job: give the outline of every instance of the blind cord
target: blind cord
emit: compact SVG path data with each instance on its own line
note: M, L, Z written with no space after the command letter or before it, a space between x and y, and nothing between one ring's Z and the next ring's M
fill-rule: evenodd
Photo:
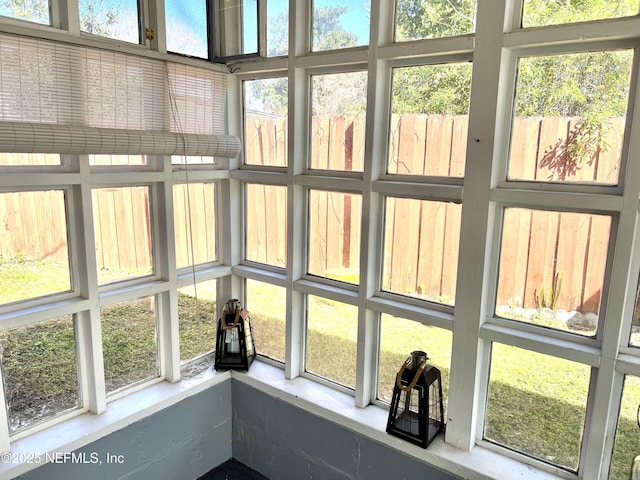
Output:
M185 180L187 200L187 217L188 243L190 248L191 266L191 270L195 302L195 311L197 319L200 315L199 306L199 300L197 292L196 279L193 233L191 205L190 190L189 167L185 153L182 156L185 168ZM186 153L186 141L184 135L184 131L177 106L175 95L175 85L172 83L167 64L165 61L165 72L167 80L171 114L183 144Z

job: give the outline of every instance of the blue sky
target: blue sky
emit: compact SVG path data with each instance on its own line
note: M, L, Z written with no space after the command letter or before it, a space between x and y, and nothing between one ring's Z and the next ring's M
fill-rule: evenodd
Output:
M345 30L355 33L358 37L362 45L368 43L369 37L369 14L368 9L370 4L370 0L314 0L314 7L339 6L344 6L349 9L341 18L342 24Z
M169 38L173 26L179 25L188 26L191 33L199 36L206 35L205 0L165 0L166 17L169 28ZM359 38L361 44L368 44L369 28L369 20L368 9L370 4L369 0L312 0L315 7L338 6L345 6L349 9L341 18L344 29L356 34ZM134 15L137 11L137 0L102 0L102 5L105 10L112 8L121 15L125 16ZM269 15L276 15L288 8L288 0L268 0ZM247 27L247 31L245 32L247 45L255 45L255 35L252 28ZM246 7L255 10L256 0L245 0ZM202 40L202 45L206 45L206 41Z

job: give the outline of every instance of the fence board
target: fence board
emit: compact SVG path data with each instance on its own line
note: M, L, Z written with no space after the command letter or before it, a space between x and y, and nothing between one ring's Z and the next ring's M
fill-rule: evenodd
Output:
M510 239L502 244L498 304L504 304L519 294L523 306L533 306L533 291L552 286L554 272L563 272L562 296L558 306L598 309L611 219L597 216L562 215L558 231L558 215L519 209L507 210L504 228ZM408 204L389 198L385 208L385 229L384 288L405 293L454 294L459 240L460 206L430 202ZM391 115L387 172L439 175L461 177L464 172L467 137L467 116ZM95 189L93 195L98 268L125 271L147 269L151 263L148 187L136 187L127 194L126 189ZM6 232L0 238L0 253L7 259L19 253L63 260L67 255L64 195L54 191L22 196L16 194L0 195L0 216ZM329 269L357 268L359 259L361 196L324 192L313 192L309 271L324 276ZM566 142L579 119L530 117L513 119L508 178L515 179L559 180L566 166ZM364 127L364 115L312 116L310 128L312 168L362 170ZM247 250L271 264L284 266L286 242L282 225L286 224L286 188L262 187L253 205L247 205L249 215L255 218L256 239L247 239ZM252 115L247 117L245 155L251 163L286 166L287 119ZM192 184L189 189L196 264L216 258L216 230L215 193L213 184ZM624 119L614 118L606 140L610 148L597 153L592 163L579 163L569 181L617 183ZM188 238L187 193L176 186L174 190L175 238ZM189 240L176 250L178 266L192 264ZM25 157L13 161L43 163L41 156ZM557 157L545 157L545 153L555 148ZM591 224L584 234L580 225ZM50 163L59 162L57 155Z

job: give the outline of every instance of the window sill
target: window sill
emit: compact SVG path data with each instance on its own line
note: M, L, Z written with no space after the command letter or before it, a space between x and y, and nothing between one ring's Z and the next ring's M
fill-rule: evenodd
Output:
M231 378L230 372L216 372L211 367L196 376L173 384L162 382L108 403L107 411L100 415L85 413L46 428L12 442L9 462L0 461L0 479L10 479L34 469L47 462L47 454L72 452L114 432L138 421Z
M362 434L380 443L433 466L469 480L510 480L516 478L526 478L530 480L557 480L561 477L525 464L478 445L470 452L464 452L444 443L440 434L426 450L385 433L388 410L372 404L363 409L355 407L353 396L341 392L304 377L289 380L285 379L283 369L256 360L248 372L217 372L209 368L197 376L174 384L163 382L141 390L109 403L107 411L103 415L82 414L12 442L11 452L14 463L0 463L0 479L13 478L36 468L46 462L46 454L58 452L71 452L196 394L232 378L320 417ZM19 458L27 460L18 463Z
M360 433L386 446L399 450L408 455L442 470L469 480L511 480L517 478L525 478L529 480L556 480L564 478L523 463L478 445L470 452L463 451L444 443L441 435L434 439L427 449L418 447L386 433L388 410L375 405L370 405L363 409L355 406L353 396L338 391L307 378L301 377L291 380L285 379L283 370L262 362L254 362L248 372L233 372L232 379L241 382L327 420Z

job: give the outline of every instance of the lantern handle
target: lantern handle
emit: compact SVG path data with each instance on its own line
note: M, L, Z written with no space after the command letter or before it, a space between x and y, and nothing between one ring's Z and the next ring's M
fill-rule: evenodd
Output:
M412 390L416 384L419 378L422 374L427 364L425 360L417 370L411 382L405 387L402 383L402 377L405 370L411 363L411 357L408 357L402 366L396 377L396 384L401 391L408 392Z
M241 316L241 312L245 310L237 309L236 310L234 321L231 325L228 325L225 320L221 322L224 330L231 330L235 328L239 323ZM222 315L223 320L227 311L227 307L226 304L223 308Z

